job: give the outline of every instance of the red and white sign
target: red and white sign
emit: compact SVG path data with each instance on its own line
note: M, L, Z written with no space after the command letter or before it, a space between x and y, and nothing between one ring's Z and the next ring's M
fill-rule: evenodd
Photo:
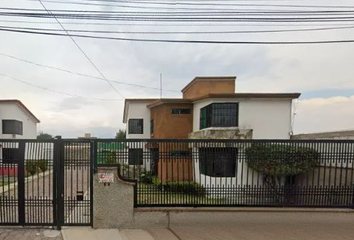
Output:
M114 174L112 173L98 173L99 182L102 183L113 183L114 181Z

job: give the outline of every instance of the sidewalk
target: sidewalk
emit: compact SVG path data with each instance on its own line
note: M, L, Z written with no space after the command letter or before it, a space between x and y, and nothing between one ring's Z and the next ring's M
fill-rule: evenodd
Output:
M80 239L87 240L179 240L173 234L173 233L166 229L154 229L150 230L132 229L127 230L107 229L102 229L80 228L70 228L61 230L63 240L76 240Z
M89 228L82 228L62 229L63 240L75 240L79 239L88 240L285 240L354 240L354 213L328 212L329 213L317 212L264 212L218 213L195 213L192 215L182 212L171 217L170 228L152 228L143 230L139 229L131 230L96 230Z

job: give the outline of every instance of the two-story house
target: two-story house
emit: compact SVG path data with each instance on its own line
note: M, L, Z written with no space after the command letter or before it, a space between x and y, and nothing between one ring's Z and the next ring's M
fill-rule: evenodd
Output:
M291 134L292 112L293 100L299 98L300 93L237 93L236 88L236 77L196 77L182 89L183 98L142 99L126 99L125 104L123 122L127 124L127 138L152 139L284 139L289 139ZM199 171L189 159L197 157L199 161L215 162L218 157L212 152L217 153L217 149L205 148L193 149L189 144L181 144L168 146L150 145L151 159L151 167L154 172L158 172L160 179L193 179L193 172ZM231 147L229 151L223 147L223 168L218 175L229 175L235 172L233 160L228 165L226 160L236 158L240 153ZM138 162L143 162L144 153L148 149L129 147L129 158L134 159ZM174 176L169 169L174 169L173 156L179 156L180 161L178 165L179 171L183 175ZM214 171L213 166L208 169Z

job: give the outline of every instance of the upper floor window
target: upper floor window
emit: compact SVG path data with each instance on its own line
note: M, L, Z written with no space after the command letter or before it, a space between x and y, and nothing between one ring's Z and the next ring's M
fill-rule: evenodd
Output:
M191 109L172 109L172 114L176 115L183 114L190 114L191 113Z
M2 120L2 133L5 134L14 134L23 135L23 123L21 121L13 120Z
M154 121L152 118L150 121L150 133L153 134L154 132Z
M143 134L143 119L129 119L128 126L128 133L131 134Z
M210 127L234 127L238 126L238 103L214 103L200 109L200 129L202 129Z

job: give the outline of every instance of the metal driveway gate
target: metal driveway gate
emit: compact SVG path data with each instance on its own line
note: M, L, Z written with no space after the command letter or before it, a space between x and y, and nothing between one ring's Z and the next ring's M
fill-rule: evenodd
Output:
M72 141L59 139L57 140L0 140L0 225L56 226L59 228L65 225L92 225L92 162L91 145L93 144L88 141Z

